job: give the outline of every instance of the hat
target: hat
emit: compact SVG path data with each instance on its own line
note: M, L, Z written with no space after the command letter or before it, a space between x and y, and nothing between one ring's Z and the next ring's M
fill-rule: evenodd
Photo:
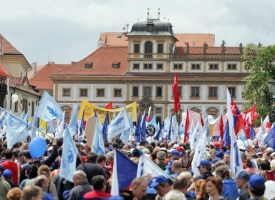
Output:
M184 155L181 151L179 154L180 157L183 157Z
M180 156L180 154L177 150L173 150L171 153L171 156L176 155L176 156Z
M218 157L217 157L213 159L212 162L214 164L222 159Z
M257 155L262 155L264 154L260 151L255 154Z
M181 147L179 147L175 149L178 151L181 152L183 151L183 148Z
M269 147L265 150L268 151L273 152L273 148Z
M178 144L174 144L172 148L175 149L179 147L179 145Z
M223 158L224 154L223 152L217 151L216 153L216 157Z
M3 175L2 176L6 179L11 179L13 175L11 170L7 169L3 171Z
M225 154L230 154L230 150L226 150Z
M167 152L167 149L163 147L162 148L161 146L160 151L164 151Z
M259 185L265 185L265 181L263 177L259 175L255 174L251 176L250 177L250 178L248 182L248 185L254 189L257 189Z
M237 178L243 179L248 181L250 178L250 174L247 172L245 171L240 172L237 176Z
M271 156L274 156L275 154L275 152L271 153Z
M152 183L147 186L152 187L156 187L161 183L168 182L170 186L171 185L172 185L173 182L169 179L161 175L154 177Z
M244 152L246 150L244 146L240 146L239 149L239 150Z
M219 148L221 147L220 143L216 142L216 144L215 142L213 146Z
M201 161L198 167L196 168L200 168L202 166L212 165L211 164L208 160L201 160Z

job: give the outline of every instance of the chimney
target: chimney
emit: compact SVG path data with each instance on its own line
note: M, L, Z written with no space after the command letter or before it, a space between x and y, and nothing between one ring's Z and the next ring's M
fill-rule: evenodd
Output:
M35 62L31 64L33 70L33 74L36 74L37 72L37 63Z
M72 61L71 60L71 64L76 64L78 62Z
M98 41L98 48L101 48L104 44L103 40L100 38Z
M55 62L49 61L48 64L55 64Z

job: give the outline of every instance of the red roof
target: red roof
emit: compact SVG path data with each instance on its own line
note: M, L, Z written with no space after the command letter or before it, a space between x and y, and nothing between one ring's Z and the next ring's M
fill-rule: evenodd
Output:
M27 78L26 76L18 77L14 77L10 76L9 82L9 86L11 87L15 87L24 85L24 84L27 79Z
M127 59L128 47L122 47L106 46L98 49L94 52L82 60L74 64L60 72L52 76L67 75L125 75L127 68ZM114 68L113 69L112 64L118 64L118 68ZM85 68L85 65L90 65L90 68Z
M2 38L3 49L3 53L6 54L22 54L13 46L12 45L9 41L6 40L6 39L3 35L0 34L0 38Z
M36 87L34 88L36 89L53 89L53 83L49 76L65 69L72 65L70 64L47 64L40 68L39 71L34 74L29 80L29 84Z

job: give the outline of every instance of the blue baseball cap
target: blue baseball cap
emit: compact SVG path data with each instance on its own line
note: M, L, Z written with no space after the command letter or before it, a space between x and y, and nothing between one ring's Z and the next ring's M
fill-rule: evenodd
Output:
M201 161L198 167L196 168L200 168L202 166L212 165L211 164L208 160L201 160Z
M243 179L248 181L250 178L250 174L248 173L249 172L243 171L239 173L236 178L238 178Z
M230 155L230 150L228 150L224 153Z
M216 153L216 157L223 158L224 154L223 152L217 151Z
M178 150L174 150L171 152L171 156L176 155L176 156L180 156L180 152L176 151Z
M152 188L153 187L157 187L160 183L164 183L165 182L169 183L170 187L173 183L171 179L170 181L170 179L165 177L165 176L160 175L155 177L154 176L152 183L148 185L148 186Z
M248 185L254 189L257 189L259 185L265 185L265 181L263 177L259 175L255 174L251 176L250 177L250 178L248 182Z
M212 161L213 165L214 164L222 159L218 157L215 157Z
M3 175L2 176L6 179L11 179L13 176L12 171L8 169L7 169L3 171Z

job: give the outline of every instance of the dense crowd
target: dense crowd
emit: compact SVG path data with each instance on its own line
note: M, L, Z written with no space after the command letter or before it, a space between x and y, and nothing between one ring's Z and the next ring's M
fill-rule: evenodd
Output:
M33 159L28 148L28 143L18 143L14 145L12 149L7 149L7 145L6 141L1 142L1 156L0 171L1 175L0 184L0 200L4 199L15 200L35 200L39 199L56 200L69 199L67 200L88 199L134 199L138 200L142 199L173 200L204 200L209 199L213 200L224 199L240 200L251 199L262 199L266 189L265 182L275 180L275 153L273 149L265 145L249 147L246 149L240 148L241 159L244 170L233 179L230 169L230 149L217 143L206 146L206 156L198 165L200 175L194 177L191 167L194 151L191 150L189 143L163 142L147 142L123 144L120 139L116 139L111 143L105 142L105 155L97 154L91 151L91 147L86 143L85 138L82 142L74 141L79 153L76 164L76 170L73 175L71 182L59 176L60 170L63 140L49 136L46 140L48 148L44 155L38 159ZM118 150L135 163L138 164L141 154L145 155L149 158L170 177L159 175L154 177L146 172L142 177L134 178L128 188L124 188L120 190L120 196L111 196L113 171L114 165L114 150Z

